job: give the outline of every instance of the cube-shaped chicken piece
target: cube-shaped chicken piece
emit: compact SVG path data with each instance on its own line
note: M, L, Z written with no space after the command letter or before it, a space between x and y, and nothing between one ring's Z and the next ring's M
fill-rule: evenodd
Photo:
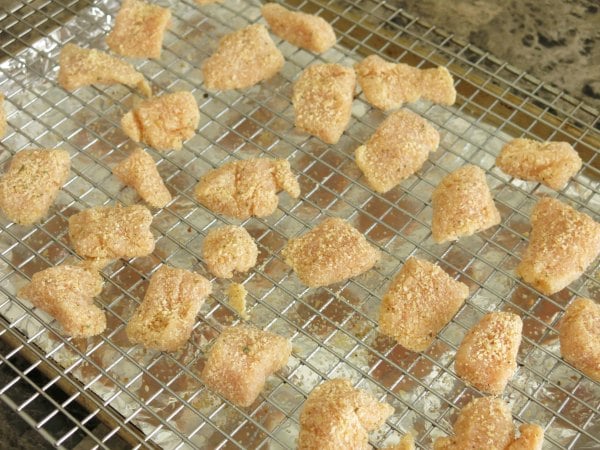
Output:
M60 189L68 179L70 168L70 159L67 151L59 149L30 149L21 151L13 156L8 170L0 179L0 208L10 220L22 225L31 225L46 216L50 207L54 202Z
M222 227L212 228L208 233L203 242L202 254L209 271L218 278L233 278L233 271L246 272L256 264L258 254L258 250L256 244L246 229L240 226L227 225Z
M0 139L5 135L7 127L6 114L4 104L4 96L1 92L0 95Z
M245 407L251 406L264 388L267 377L286 366L292 350L291 342L281 336L246 325L238 325L233 327L226 328L218 337L208 353L207 360L202 373L202 379L209 388L217 392L238 406Z

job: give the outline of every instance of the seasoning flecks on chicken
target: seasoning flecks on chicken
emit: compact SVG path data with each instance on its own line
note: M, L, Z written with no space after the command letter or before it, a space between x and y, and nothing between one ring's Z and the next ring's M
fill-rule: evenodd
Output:
M256 244L246 229L240 226L228 225L211 229L204 239L202 251L203 259L211 273L217 277L222 278L232 278L234 271L241 272L246 272L256 265L258 250Z

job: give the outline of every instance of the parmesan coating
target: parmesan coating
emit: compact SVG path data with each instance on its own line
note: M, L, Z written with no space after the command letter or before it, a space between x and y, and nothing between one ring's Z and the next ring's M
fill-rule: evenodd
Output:
M439 133L423 118L407 110L403 110L394 113L387 117L370 138L365 145L358 147L355 153L356 163L366 177L369 184L376 192L385 193L419 170L427 159L429 152L434 152L439 144Z
M501 395L509 380L513 376L517 366L516 359L521 341L523 324L521 318L513 313L505 312L493 312L487 314L474 326L466 334L457 351L455 358L455 370L458 376L476 388L483 392L494 395Z
M147 348L171 352L176 351L183 346L190 337L198 313L205 299L212 291L210 282L200 275L183 269L174 268L163 265L152 276L143 301L133 314L126 328L127 336L132 343L139 343Z
M6 114L4 106L4 101L5 97L1 92L0 94L0 139L5 135L7 127L6 116Z
M238 406L245 407L251 406L264 388L267 377L286 366L292 350L291 342L281 336L246 325L238 325L233 327L226 328L216 340L208 353L207 360L202 373L202 378L206 386L220 394Z
M544 294L551 295L561 290L578 278L594 260L600 252L600 225L587 215L555 199L549 198L542 198L535 206L531 215L531 229L529 243L516 270L518 276Z
M339 218L327 218L310 231L299 237L290 239L282 253L286 263L292 267L301 281L309 287L316 287L329 285L340 282L361 274L372 268L380 258L380 252L374 246L370 245L364 236L344 220Z
M438 266L426 261L411 257L395 277L382 300L379 318L379 326L382 333L394 337L401 346L413 351L423 351L427 349L437 334L452 318L464 302L469 293L468 287L464 284L455 280L451 277Z
M113 172L123 183L134 188L146 203L155 208L162 208L172 200L171 194L166 187L158 171L155 163L152 157L146 152L139 148L135 148L131 155L114 167Z
M226 35L220 39L217 49L209 58L205 60L202 66L205 87L214 90L243 89L253 86L276 75L284 65L284 57L271 39L265 26L261 24L254 24Z
M424 99L437 104L450 105L454 104L456 100L456 91L453 84L453 79L448 70L444 67L425 69L419 69L403 63L395 64L387 61L376 55L371 55L355 65L359 83L369 103L375 107L383 110L387 110L401 107L404 103L411 103L420 99Z
M440 183L434 190L432 194L432 237L437 244L458 239L463 236L469 236L499 224L501 220L500 214L495 205L485 178L485 174L482 169L473 165L465 165L444 177Z
M203 175L196 188L195 195L198 201L206 207L217 213L243 220L252 216L265 217L273 213L278 205L277 193L283 190L293 198L298 198L300 194L300 187L293 173L287 160L263 158L254 158L246 160L232 161Z
M58 84L68 91L73 91L81 87L97 84L122 84L136 88L144 95L150 97L152 93L150 86L142 74L135 70L132 65L104 52L94 49L86 49L70 43L62 47L59 58Z
M508 450L542 450L544 435L544 430L539 425L533 424L524 424L519 427L520 436L505 449Z
M135 142L143 142L159 151L180 150L184 141L194 136L200 120L199 108L193 95L189 92L181 91L156 97L142 101L130 111L121 118L121 126L124 132Z
M227 293L229 300L229 304L238 314L241 318L245 320L249 320L250 318L249 314L246 311L246 303L247 291L243 285L238 283L232 283L229 287Z
M63 264L59 266L49 268L34 274L30 283L20 290L18 294L21 298L28 300L34 305L54 317L61 325L66 335L76 338L83 338L98 335L106 329L106 318L103 310L94 305L93 298L100 294L103 285L102 278L98 272L81 266Z
M561 354L565 360L595 380L600 382L600 306L590 299L584 298L578 298L568 306L561 321L559 333Z
M257 260L258 252L257 246L251 236L243 227L239 226L228 225L211 229L208 233L203 242L203 247L202 252L204 261L212 274L220 278L233 278L233 271L246 272L255 266Z
M542 142L526 139L515 139L503 146L495 164L504 172L514 177L529 181L535 181L557 190L564 188L571 177L575 175L582 165L582 161L575 149L569 144L565 142Z
M336 64L313 64L304 70L298 79L294 84L292 100L295 113L295 125L300 129L319 138L326 143L331 144L337 143L349 123L356 81L356 76L353 69Z
M106 43L112 51L124 56L138 58L160 58L164 34L169 25L171 18L171 10L140 0L123 0L121 7L116 17L114 27L106 38Z
M0 208L10 220L22 225L31 225L46 216L50 207L54 203L59 190L68 179L70 168L70 159L67 151L59 149L30 149L20 151L13 156L8 170L0 179Z
M298 450L337 450L342 449L367 450L372 448L368 443L368 433L382 426L387 418L394 413L393 407L387 403L379 402L369 393L363 390L355 389L348 379L334 379L325 382L315 388L309 395L302 408L300 415L300 428L298 440Z
M111 207L105 206L90 208L77 213L69 218L69 235L71 243L78 254L83 257L97 259L107 259L130 258L149 255L154 249L155 243L150 228L152 216L149 210L141 205L133 205L124 207L120 206Z
M263 16L269 25L274 34L294 45L316 53L323 53L334 45L336 41L336 37L332 26L322 18L315 15L291 11L275 3L266 3L261 10Z

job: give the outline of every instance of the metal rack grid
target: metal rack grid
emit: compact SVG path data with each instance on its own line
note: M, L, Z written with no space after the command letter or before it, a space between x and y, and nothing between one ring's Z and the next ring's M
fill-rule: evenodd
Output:
M110 169L131 147L118 125L121 114L130 107L136 95L125 87L85 88L68 95L55 84L57 53L66 41L101 49L119 4L115 0L99 1L78 12L75 1L40 1L3 13L4 52L11 58L0 64L0 90L6 95L9 130L1 145L0 162L6 162L17 150L32 146L66 148L72 155L72 175L46 220L32 228L20 227L0 218L0 334L15 349L0 356L1 363L14 371L14 379L0 390L2 399L56 446L70 446L83 437L88 447L114 447L117 434L136 446L228 448L294 448L299 410L309 390L326 378L345 376L394 406L396 412L371 439L376 447L397 441L406 431L414 432L419 448L430 448L433 438L449 433L459 408L479 393L454 376L453 354L465 332L487 310L513 310L523 317L525 326L517 373L504 393L518 422L536 421L546 429L545 448L597 448L600 444L600 386L560 359L556 328L566 304L576 295L598 299L597 261L576 283L552 297L542 296L515 278L513 270L527 241L528 215L538 195L552 195L597 218L599 207L598 114L595 110L382 1L288 0L287 5L323 16L333 24L340 38L337 47L318 58L275 38L287 61L283 71L271 80L243 92L208 92L203 89L199 65L214 49L218 36L260 20L260 3L235 0L200 8L191 0L172 2L173 23L166 37L161 61L141 61L136 65L150 80L157 92L191 89L198 101L202 117L198 133L180 152L152 153L175 199L165 208L154 212L155 251L150 257L116 262L104 269L105 287L98 301L106 310L109 328L99 337L83 341L61 337L54 320L13 295L35 272L73 257L66 233L67 217L82 208L114 202L133 203L138 199L111 176ZM226 281L213 280L215 294L204 305L189 344L177 354L149 352L129 344L123 332L128 316L143 296L149 276L164 262L206 274L199 255L200 243L209 228L228 220L214 215L196 203L192 191L201 173L232 159L263 155L288 159L299 176L302 192L300 202L281 196L280 207L271 217L242 222L258 243L261 253L256 270L236 278L249 289L251 323L291 338L295 349L286 369L270 378L261 397L250 408L240 409L207 390L199 378L204 352L222 327L238 321L223 297ZM303 68L317 60L351 64L370 52L422 67L444 63L455 76L459 102L451 108L419 103L408 106L435 124L442 136L440 148L418 173L385 195L374 194L365 185L351 155L385 117L357 97L349 127L339 143L331 147L294 129L290 100L291 84ZM378 302L392 276L411 254L434 261L470 287L470 298L425 353L410 353L376 332ZM303 287L281 260L280 251L288 238L302 233L328 214L346 218L384 252L381 264L364 275L330 288L311 290ZM444 175L469 161L484 168L503 220L498 227L449 245L435 245L430 238L430 192ZM511 179L494 167L494 158L503 142L515 136L571 141L584 160L584 167L562 192L556 193L538 185ZM20 399L16 386L31 384L32 394ZM32 43L24 37L32 27L43 37ZM58 385L68 396L57 402L51 392ZM46 376L44 383L35 383L30 375L40 369ZM50 413L38 414L37 403L50 403ZM60 417L70 425L57 433L54 424ZM72 407L81 402L89 413L76 415ZM29 363L17 363L23 355Z

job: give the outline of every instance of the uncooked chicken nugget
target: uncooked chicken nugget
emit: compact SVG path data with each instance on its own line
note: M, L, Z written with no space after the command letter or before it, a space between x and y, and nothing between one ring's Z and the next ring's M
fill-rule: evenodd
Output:
M155 163L152 157L146 152L139 148L135 148L131 155L114 167L113 172L123 183L134 188L138 193L142 199L152 207L159 208L163 207L172 200L171 194L166 187L158 171Z
M203 259L211 273L217 277L222 278L232 278L234 271L241 272L246 272L256 264L258 253L257 247L253 239L244 227L239 226L227 225L222 227L212 228L204 239L202 251Z
M267 377L286 366L292 350L291 342L279 335L246 325L240 325L226 328L218 337L208 353L207 360L202 373L202 378L206 386L222 395L235 404L242 407L248 407L255 401L265 385Z
M326 143L331 144L337 143L344 131L350 119L356 81L356 76L353 69L337 64L314 64L305 69L294 84L292 100L295 113L295 125L300 129L319 138Z
M252 158L252 159L229 162L218 168L210 171L201 177L195 191L195 195L199 202L214 212L242 220L252 216L265 217L273 213L277 207L278 203L277 193L283 190L288 193L291 197L296 198L300 195L300 187L293 173L287 160L263 158Z
M254 24L226 35L220 39L217 49L209 58L205 60L202 66L205 87L214 90L245 89L272 77L280 71L284 64L284 57L271 39L265 26L261 24Z
M365 145L358 147L355 153L355 159L356 163L366 177L369 185L377 192L384 193L388 191L421 168L430 153L435 151L439 144L439 133L423 118L407 110L403 110L392 114L385 119Z
M521 341L523 324L521 318L515 314L507 312L493 312L487 314L474 326L467 332L457 351L455 358L455 370L457 375L480 391L494 395L501 395L509 380L513 376L517 366L516 359Z
M121 55L136 58L160 58L163 38L171 18L171 10L140 0L123 0L121 7L116 17L114 27L106 38L106 43L112 51Z
M269 25L274 34L296 46L303 48L316 53L323 53L334 45L336 41L336 37L332 26L322 18L317 16L300 12L291 11L275 3L267 3L261 9L262 15Z
M354 388L349 380L341 378L323 382L312 391L305 402L300 413L300 429L298 439L298 450L338 450L342 449L367 450L372 448L368 443L368 433L375 430L383 425L388 417L393 414L394 408L389 404L377 401L375 397L366 391Z
M501 220L500 214L495 205L485 178L485 174L483 170L473 165L466 165L445 176L432 193L432 238L437 243L455 240L463 236L469 236L499 224Z
M393 280L382 300L379 317L379 326L382 333L394 337L401 346L413 351L423 351L427 349L437 334L452 318L464 302L469 293L468 286L452 278L438 266L426 261L411 257L405 264Z
M50 207L54 203L59 190L68 179L70 168L70 159L67 151L59 149L30 149L20 151L13 156L8 170L0 179L0 208L10 220L22 225L30 225L46 216Z
M439 104L448 105L454 104L456 100L456 91L453 84L453 78L445 67L441 67L426 69L419 69L403 63L395 64L387 61L376 55L371 55L355 65L359 83L369 103L379 109L387 110L401 107L404 103L411 103L423 99Z
M84 86L96 84L122 84L136 88L145 96L152 96L152 91L144 76L140 73L130 64L104 52L94 49L86 49L70 43L62 47L59 58L58 84L69 92Z
M515 139L505 144L496 160L496 165L504 172L514 177L529 181L535 181L557 190L564 188L571 177L575 175L582 165L582 161L578 154L572 146L565 142L543 142L527 139Z
M140 343L146 348L172 352L176 351L186 343L192 332L196 317L205 299L212 291L210 282L200 275L186 270L163 265L152 276L143 301L133 314L126 328L127 336L132 343Z
M124 132L135 142L143 142L159 151L180 150L184 141L194 136L199 123L200 115L198 106L194 97L190 92L183 91L163 95L142 101L130 111L121 118L121 126Z
M309 287L315 287L324 286L340 282L363 273L372 268L380 258L380 251L368 243L364 236L344 220L339 218L327 218L310 231L299 237L290 239L282 253L286 263L292 267L301 281Z
M530 219L532 227L529 239L529 243L516 270L517 275L544 294L551 295L563 289L573 281L579 278L600 252L600 224L584 213L580 212L556 199L550 198L542 198L534 207Z
M34 305L54 317L61 325L66 335L76 338L84 338L100 334L106 329L106 318L103 310L94 305L93 298L100 294L103 285L102 278L98 272L82 266L64 264L59 266L46 269L34 274L30 283L20 290L18 294L22 298L28 300Z
M4 107L4 96L1 92L0 95L0 139L5 135L7 126L6 117L6 113Z
M118 205L114 207L103 206L86 209L74 215L69 218L69 235L71 243L78 254L83 257L97 259L107 259L130 258L149 255L154 249L155 243L150 228L152 216L149 210L141 204L123 207Z
M559 334L561 354L565 360L592 378L600 382L600 306L590 299L584 298L577 298L567 307L560 324Z

